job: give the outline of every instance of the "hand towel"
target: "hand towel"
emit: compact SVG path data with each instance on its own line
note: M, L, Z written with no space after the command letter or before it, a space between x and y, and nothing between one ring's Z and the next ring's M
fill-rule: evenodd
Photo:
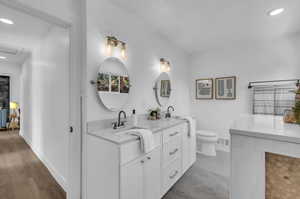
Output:
M151 131L147 129L136 129L138 130L134 130L131 134L139 137L140 139L141 148L144 153L148 153L152 151L155 147L154 138L152 131Z
M190 137L195 135L196 133L196 127L195 120L190 116L185 116L182 118L188 122L188 136Z

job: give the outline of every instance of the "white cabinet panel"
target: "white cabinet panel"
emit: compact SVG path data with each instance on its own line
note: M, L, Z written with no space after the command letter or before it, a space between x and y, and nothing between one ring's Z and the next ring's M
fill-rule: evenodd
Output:
M87 172L86 176L87 180L87 199L98 199L100 198L119 199L119 155L118 157L119 152L117 147L111 143L93 136L87 136Z
M189 127L188 129L188 124L184 124L183 128L182 141L182 160L183 172L185 172L195 163L196 159L196 136L194 135L190 135L189 137L188 133Z
M143 159L139 159L137 160L132 162L126 165L121 168L121 199L142 199L144 194L143 192L144 170L144 161Z
M161 162L160 147L156 149L150 154L146 156L146 162L144 166L144 175L145 179L144 183L144 199L159 199L160 197L161 184L160 180L161 176Z
M126 165L121 168L121 199L160 199L160 175L161 171L160 162L160 146L153 151L145 156Z

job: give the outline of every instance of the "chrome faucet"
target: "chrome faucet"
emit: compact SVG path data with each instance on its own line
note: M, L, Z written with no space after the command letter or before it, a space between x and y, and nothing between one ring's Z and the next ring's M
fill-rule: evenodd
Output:
M121 127L124 127L126 122L125 119L127 118L126 113L126 112L122 110L122 111L119 112L118 117L118 121L113 123L113 129L117 129ZM124 115L124 119L125 120L121 121L121 117L122 113Z
M171 118L171 114L170 109L172 109L172 111L176 111L175 110L173 106L169 106L167 109L167 114L166 112L165 118Z

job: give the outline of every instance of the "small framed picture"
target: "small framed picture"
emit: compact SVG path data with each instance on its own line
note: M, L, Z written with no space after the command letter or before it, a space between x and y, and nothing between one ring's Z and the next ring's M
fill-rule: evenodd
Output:
M234 76L230 77L226 77L218 78L215 79L215 83L216 87L215 92L216 99L225 100L235 100L236 98L236 77Z
M120 92L120 76L115 75L111 75L111 92Z
M109 78L110 80L109 74L102 73L98 73L97 84L97 90L100 92L109 92L109 85L110 87L109 82L110 84Z
M120 93L129 93L130 88L130 84L129 77L127 76L120 76Z
M207 79L197 79L196 82L196 99L213 99L213 90L214 86L213 79L211 78Z

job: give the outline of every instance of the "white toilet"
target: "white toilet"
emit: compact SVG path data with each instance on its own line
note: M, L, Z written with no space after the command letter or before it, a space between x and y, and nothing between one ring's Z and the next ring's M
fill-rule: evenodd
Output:
M197 152L204 155L211 156L216 156L216 146L218 139L217 135L214 132L205 130L198 130L197 133Z

